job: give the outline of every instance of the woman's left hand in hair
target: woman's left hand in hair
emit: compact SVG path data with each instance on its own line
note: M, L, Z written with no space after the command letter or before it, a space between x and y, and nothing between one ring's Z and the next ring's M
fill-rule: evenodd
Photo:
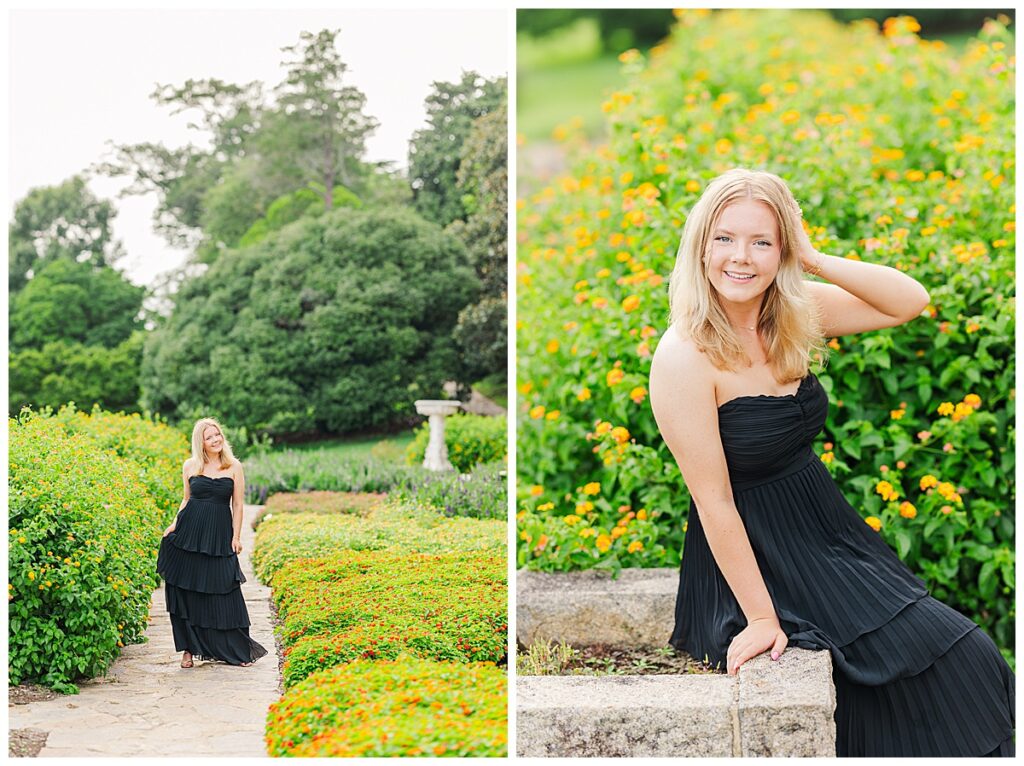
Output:
M803 224L802 212L798 206L793 212L793 226L796 236L796 240L793 244L793 251L799 258L804 271L812 270L818 264L819 254L813 246Z
M242 545L239 538L232 538L232 548L235 554L241 553L242 549Z

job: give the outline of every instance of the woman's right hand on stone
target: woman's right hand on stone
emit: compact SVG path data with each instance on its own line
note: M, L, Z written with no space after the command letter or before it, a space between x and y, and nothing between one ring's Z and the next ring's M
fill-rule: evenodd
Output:
M754 619L748 626L735 636L730 644L727 654L727 672L731 675L737 674L742 664L765 651L771 650L773 660L778 659L784 651L788 643L788 638L786 634L781 628L777 617Z

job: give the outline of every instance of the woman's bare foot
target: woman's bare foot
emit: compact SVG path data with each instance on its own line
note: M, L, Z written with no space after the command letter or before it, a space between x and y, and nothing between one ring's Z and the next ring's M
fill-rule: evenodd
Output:
M248 667L253 665L255 663L251 662L244 662L239 664L242 667Z
M189 652L184 652L182 657L181 664L180 663L181 668L191 668L194 666L194 662L192 656Z

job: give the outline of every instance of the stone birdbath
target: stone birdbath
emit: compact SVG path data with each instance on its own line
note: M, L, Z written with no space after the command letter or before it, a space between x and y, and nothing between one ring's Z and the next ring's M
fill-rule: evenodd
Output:
M448 453L444 436L444 421L446 416L453 415L459 411L462 406L461 402L450 400L416 400L415 404L418 414L429 416L429 440L425 453L423 466L429 470L442 471L454 470L454 466L448 461Z

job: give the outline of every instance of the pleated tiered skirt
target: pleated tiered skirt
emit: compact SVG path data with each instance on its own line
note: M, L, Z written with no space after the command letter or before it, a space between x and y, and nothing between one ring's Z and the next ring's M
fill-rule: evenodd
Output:
M973 621L929 595L926 587L849 505L820 461L812 454L773 480L733 486L736 504L790 646L831 651L837 702L835 713L838 756L1013 756L1015 676L993 641ZM730 642L746 625L746 620L712 556L695 506L691 504L682 560L672 645L697 659L724 668Z
M187 651L199 660L217 660L236 665L251 662L267 654L267 650L249 637L250 621L240 586L246 579L231 545L232 531L230 506L220 502L192 497L179 515L175 531L162 538L156 569L165 581L166 603L170 618L176 651Z

